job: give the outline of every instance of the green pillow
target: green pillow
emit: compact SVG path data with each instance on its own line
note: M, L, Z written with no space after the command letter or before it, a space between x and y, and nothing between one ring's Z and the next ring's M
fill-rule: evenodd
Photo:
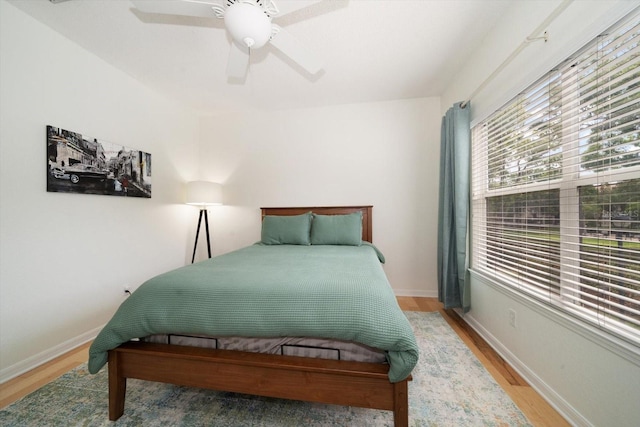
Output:
M310 245L311 212L300 215L288 216L280 216L266 215L263 219L262 223L261 242L267 245L278 245L282 244L301 245Z
M311 227L311 245L343 245L360 246L362 243L362 212L356 212L356 213L344 215L323 215L313 214L313 219Z

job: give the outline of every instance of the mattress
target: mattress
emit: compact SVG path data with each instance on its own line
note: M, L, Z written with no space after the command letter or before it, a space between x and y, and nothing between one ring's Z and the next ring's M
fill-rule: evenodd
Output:
M353 361L373 363L386 363L385 352L356 342L308 337L276 337L272 338L222 337L213 337L201 335L167 334L156 334L140 340L144 342L187 346L268 354L273 354L334 360Z

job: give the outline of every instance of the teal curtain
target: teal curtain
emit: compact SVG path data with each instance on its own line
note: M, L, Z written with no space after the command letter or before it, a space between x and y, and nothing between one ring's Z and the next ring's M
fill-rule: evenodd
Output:
M462 308L466 312L470 307L467 276L468 262L467 250L468 234L468 221L470 206L470 159L471 145L470 122L470 103L462 107L459 102L447 111L442 121L441 136L438 230L438 300L443 303L445 308Z

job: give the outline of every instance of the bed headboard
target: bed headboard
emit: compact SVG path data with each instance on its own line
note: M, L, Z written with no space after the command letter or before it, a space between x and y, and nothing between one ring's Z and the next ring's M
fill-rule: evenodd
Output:
M279 215L283 216L292 215L299 215L307 212L311 212L323 215L336 215L349 214L361 211L363 220L362 227L362 240L372 243L372 206L339 206L337 207L261 207L262 217L263 219L265 215Z

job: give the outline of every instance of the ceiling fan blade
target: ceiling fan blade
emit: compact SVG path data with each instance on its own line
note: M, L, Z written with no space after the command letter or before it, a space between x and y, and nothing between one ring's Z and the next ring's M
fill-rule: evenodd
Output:
M214 12L214 6L222 7L215 3L203 1L189 0L164 0L160 1L154 0L130 0L138 10L147 13L151 13L175 15L199 17L212 18L216 16Z
M230 77L242 79L246 76L247 71L249 63L249 48L243 47L242 48L232 41L228 59L227 70L227 76Z
M271 38L270 43L295 62L312 74L317 73L322 68L322 64L319 58L287 31L280 27L274 24L273 26L276 34Z

